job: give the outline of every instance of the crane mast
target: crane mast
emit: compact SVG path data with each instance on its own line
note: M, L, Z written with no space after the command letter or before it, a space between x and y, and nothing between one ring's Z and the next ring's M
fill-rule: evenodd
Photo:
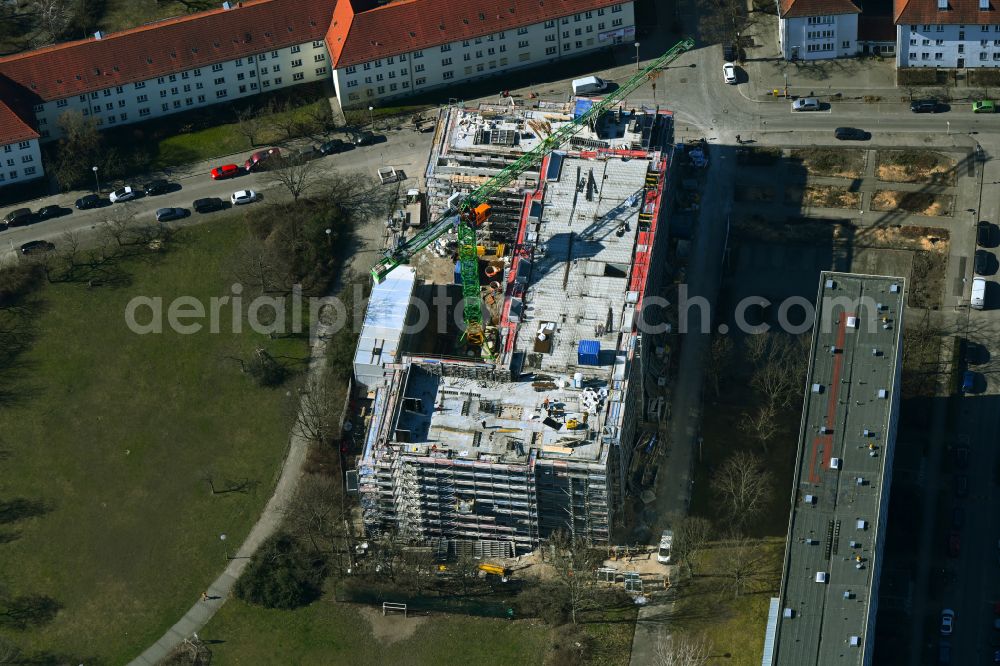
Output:
M385 253L383 257L371 270L373 281L378 284L396 267L409 261L417 253L445 234L449 229L457 227L458 249L463 291L463 315L466 327L465 337L469 344L479 346L486 340L483 326L476 233L476 228L488 220L490 213L489 198L512 183L523 173L531 168L608 110L612 109L664 67L694 46L694 39L686 38L675 45L573 121L563 125L507 167L472 191L452 208L429 224L427 229Z

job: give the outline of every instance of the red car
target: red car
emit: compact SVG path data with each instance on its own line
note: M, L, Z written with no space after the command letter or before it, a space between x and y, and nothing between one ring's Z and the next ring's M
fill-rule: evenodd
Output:
M225 179L233 177L240 173L240 168L234 164L229 164L211 169L211 177L216 180Z
M244 169L249 172L261 169L263 164L269 159L273 157L280 157L280 150L277 148L269 148L269 149L258 151L252 154L249 159L247 159L244 165Z

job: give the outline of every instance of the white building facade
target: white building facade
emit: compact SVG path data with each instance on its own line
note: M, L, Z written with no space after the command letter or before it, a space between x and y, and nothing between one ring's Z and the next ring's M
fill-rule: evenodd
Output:
M799 15L806 0L797 0L782 14L779 10L778 33L779 44L785 60L817 60L855 56L858 52L858 17L860 10L855 7L853 11L835 14L815 14Z
M620 44L631 44L636 39L633 2L621 2L467 39L456 40L360 62L350 63L350 51L341 55L341 62L349 62L334 69L333 80L337 95L344 107L360 107L391 98L415 94L465 81L475 80L526 67L540 67L557 59L576 56Z
M987 24L897 24L897 67L938 67L953 68L1000 67L1000 23Z
M76 110L93 119L100 129L152 119L170 114L247 97L268 91L325 79L329 76L328 54L324 41L316 40L154 78L46 102L33 107L42 141L57 139L60 135L58 119L67 110Z
M44 175L38 138L30 138L25 140L5 144L0 147L0 186L11 185L28 181Z

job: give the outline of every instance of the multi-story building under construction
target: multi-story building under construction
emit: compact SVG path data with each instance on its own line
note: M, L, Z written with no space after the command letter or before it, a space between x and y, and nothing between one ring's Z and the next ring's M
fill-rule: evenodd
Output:
M409 347L407 341L421 335L415 305L419 288L413 267L400 267L374 288L355 364L357 378L372 398L371 419L358 472L363 519L370 534L392 533L419 544L465 539L480 543L489 554L504 555L527 551L558 529L594 544L608 543L614 526L622 520L627 474L649 404L646 387L660 374L652 352L659 330L651 330L663 315L653 307L665 273L666 227L663 212L670 197L673 169L669 114L653 112L665 144L636 149L619 133L617 142L548 155L540 167L534 188L522 195L523 206L505 257L483 261L484 292L494 347L481 357L430 355ZM618 119L628 128L628 113Z

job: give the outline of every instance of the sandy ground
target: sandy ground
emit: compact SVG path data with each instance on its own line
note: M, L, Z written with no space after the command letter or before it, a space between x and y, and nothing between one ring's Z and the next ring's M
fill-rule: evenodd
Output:
M951 215L954 197L946 194L933 194L924 192L918 193L909 193L886 190L881 190L873 194L871 202L871 209L878 211L891 211L899 208L908 212L926 216L938 217Z

